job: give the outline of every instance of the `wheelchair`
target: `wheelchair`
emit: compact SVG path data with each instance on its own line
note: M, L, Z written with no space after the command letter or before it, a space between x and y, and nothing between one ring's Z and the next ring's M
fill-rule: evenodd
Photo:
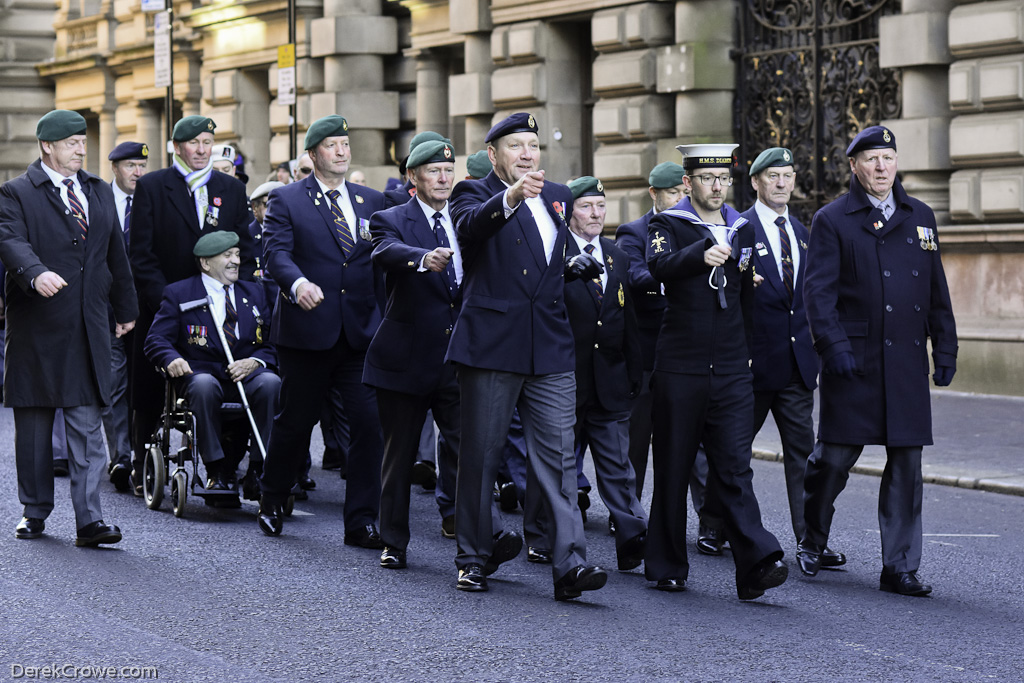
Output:
M183 517L189 493L204 499L208 505L216 506L218 501L238 501L238 492L208 491L198 470L202 460L197 447L195 414L188 406L186 398L178 393L183 383L165 378L164 409L151 438L146 445L146 455L143 465L143 496L148 509L159 510L169 483L172 510L175 517ZM252 435L243 404L228 401L221 404L220 411L223 426L222 441L225 457L237 467L245 456ZM284 507L285 515L291 516L294 506L294 496L289 496ZM180 434L180 444L172 453L172 436Z

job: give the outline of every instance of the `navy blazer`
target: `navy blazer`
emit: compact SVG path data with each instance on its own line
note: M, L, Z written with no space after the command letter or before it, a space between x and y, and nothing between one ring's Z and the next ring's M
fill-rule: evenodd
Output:
M955 366L957 336L948 288L941 261L934 214L927 205L907 195L898 178L893 187L896 209L887 222L883 220L854 175L848 192L817 212L813 219L804 287L804 299L815 349L824 360L844 351L853 353L857 371L851 379L825 374L821 375L819 435L820 440L851 445L878 444L900 447L932 444L927 343L930 338L935 365ZM930 231L934 250L924 238Z
M625 253L629 260L628 279L628 286L631 292L637 321L643 358L643 367L645 371L653 370L656 342L662 323L666 302L661 290L661 283L655 280L651 274L646 259L646 247L649 221L655 215L653 209L637 220L617 226L616 235L616 245Z
M664 212L653 217L649 225L647 257L652 276L665 284L667 304L662 330L658 338L655 365L655 370L691 374L738 374L750 372L753 293L753 268L750 260L754 243L753 228L731 206L723 205L725 223L736 228L731 241L732 252L724 266L727 308L721 308L717 291L708 283L713 269L704 263L704 251L717 242L708 228ZM672 209L695 213L689 198L685 198Z
M306 178L272 191L265 219L263 245L266 267L281 290L274 311L271 333L274 344L300 349L323 350L332 348L344 332L347 343L356 351L364 351L380 323L384 297L382 274L372 265L369 223L372 214L383 208L383 194L371 188L346 182L345 186L357 218L356 243L351 256L346 257L337 235L328 197L322 194L315 177L312 173ZM304 311L291 299L292 284L303 276L321 288L324 294L324 301L311 311Z
M448 344L462 304L461 289L453 296L442 273L417 271L424 255L438 247L435 235L418 201L411 201L374 214L370 222L374 245L372 257L375 264L384 270L387 301L383 319L369 346L364 367L363 382L375 387L417 395L426 395L436 390L441 380Z
M179 357L187 361L194 373L207 373L227 382L227 357L222 346L212 313L206 304L182 313L180 304L207 298L207 291L199 274L167 286L161 304L145 341L145 354L152 363L163 368ZM269 325L269 311L262 287L255 283L239 281L235 284L235 306L238 317L238 341L231 350L235 360L252 357L261 360L272 369L277 363L276 352L268 337ZM259 367L253 374L264 372L267 368Z
M132 269L142 308L152 314L159 308L165 285L193 276L196 272L195 259L192 251L200 236L213 231L230 231L238 234L241 263L239 271L241 279L252 280L255 269L255 245L248 229L250 219L244 186L236 178L214 171L207 184L209 208L201 227L195 208L195 204L183 177L173 166L148 173L139 178L133 200L129 252Z
M797 241L790 249L799 250L800 262L792 303L779 273L766 230L779 230L775 224L764 226L753 206L742 214L754 228L755 247L753 257L755 272L766 279L754 292L752 358L754 392L776 392L788 386L796 371L807 390L813 390L817 385L818 360L812 345L803 299L802 286L807 264L808 231L794 215L789 216Z
M594 399L607 411L628 411L642 381L643 367L638 330L631 297L625 281L630 259L610 239L600 237L607 282L599 305L595 289L585 280L574 280L565 284L566 305L575 341L577 395L576 402L578 408ZM576 240L570 238L567 242L567 257L581 254Z
M554 222L557 233L550 261L546 263L540 233L524 200L506 220L503 205L504 184L493 171L481 180L464 180L456 184L451 199L451 212L462 252L464 272L463 310L455 326L447 355L448 360L473 367L532 375L574 371L574 342L564 302L564 259L568 229L564 212L571 210L573 199L568 186L546 181L540 198Z

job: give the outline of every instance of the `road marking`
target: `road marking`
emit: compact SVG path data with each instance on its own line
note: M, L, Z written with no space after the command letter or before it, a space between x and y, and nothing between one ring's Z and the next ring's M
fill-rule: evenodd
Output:
M968 538L998 538L1001 536L997 534L968 534L946 533L924 533L923 536L928 537L945 537Z

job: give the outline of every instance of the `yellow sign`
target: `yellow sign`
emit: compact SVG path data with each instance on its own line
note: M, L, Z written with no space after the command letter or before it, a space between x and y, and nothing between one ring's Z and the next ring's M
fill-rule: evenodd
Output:
M294 67L296 63L295 50L295 44L292 43L279 46L277 64L278 68L287 68Z

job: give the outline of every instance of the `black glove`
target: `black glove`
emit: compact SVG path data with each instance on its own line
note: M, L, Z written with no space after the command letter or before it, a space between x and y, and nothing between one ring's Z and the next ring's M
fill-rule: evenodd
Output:
M599 261L592 256L584 253L572 257L566 260L565 265L565 273L568 280L577 279L582 279L586 280L593 279L599 276L604 272L604 267Z
M936 366L933 376L934 385L943 387L949 386L956 371L955 366Z
M841 351L824 362L824 374L835 375L848 379L853 379L856 368L855 358L852 353L848 351Z

